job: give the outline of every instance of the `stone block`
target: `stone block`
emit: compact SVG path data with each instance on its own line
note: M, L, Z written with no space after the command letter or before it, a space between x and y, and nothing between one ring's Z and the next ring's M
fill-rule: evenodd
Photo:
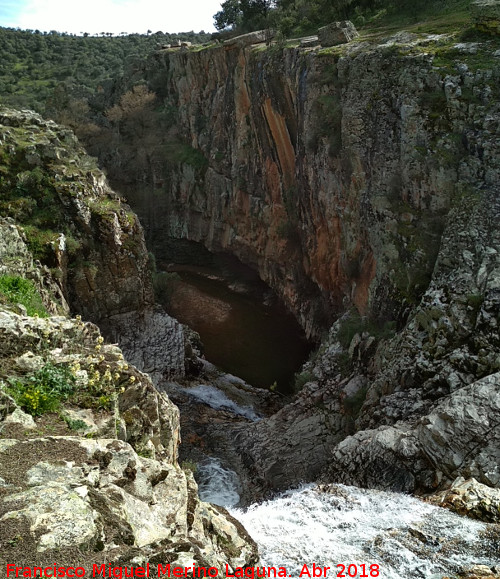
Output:
M335 46L341 44L347 43L360 35L351 21L343 21L339 22L334 22L317 30L320 43L323 47Z
M319 44L319 40L318 36L312 36L308 37L305 37L300 39L300 46L303 47L311 47L318 46Z
M263 43L271 39L272 36L269 31L263 30L252 32L229 39L224 42L224 46L232 47L237 46L242 47L257 44Z

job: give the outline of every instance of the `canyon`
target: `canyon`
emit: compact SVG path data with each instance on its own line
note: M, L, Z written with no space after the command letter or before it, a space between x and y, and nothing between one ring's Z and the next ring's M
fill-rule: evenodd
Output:
M252 404L261 415L208 414L189 401L182 407L188 418L183 455L196 457L196 444L223 448L222 454L251 487L248 502L305 482L322 480L325 494L332 483L426 495L454 487L479 498L469 510L452 498L441 498L450 508L498 524L496 500L500 479L500 211L498 186L500 174L500 47L495 36L480 42L461 42L453 36L403 32L333 47L269 46L234 41L209 47L159 50L141 65L133 82L145 83L174 115L158 162L149 164L147 178L132 184L113 179L115 189L127 195L130 207L111 187L70 131L32 113L1 108L2 215L1 274L31 279L49 315L38 319L17 303L0 303L0 331L3 339L0 402L2 467L0 471L1 520L15 521L15 532L2 530L11 557L20 556L24 546L15 538L29 532L31 558L49 557L65 532L64 556L127 565L167 563L243 567L257 564L256 544L226 510L199 501L192 473L178 464L180 417L169 396L184 400L193 386L218 386L237 404ZM220 373L202 358L198 337L154 303L152 252L158 263L196 262L203 249L214 255L228 254L256 272L294 315L310 339L319 344L297 378L302 388L288 401ZM79 388L50 426L39 415L34 424L12 395L12 380L31 381L47 364L77 368ZM61 499L57 514L65 525L40 526L54 508L49 497L56 492Z
M168 154L162 167L151 166L151 183L126 192L145 227L148 245L160 260L175 262L179 242L198 242L213 253L227 252L255 270L293 312L308 335L321 343L316 354L305 366L299 380L306 385L293 402L273 416L229 434L252 477L266 492L324 476L326 480L415 492L429 492L463 475L497 487L498 480L498 316L499 312L498 241L499 114L498 83L500 72L496 36L477 42L459 42L454 36L402 32L384 37L364 38L337 47L301 47L298 43L280 48L238 41L196 50L160 50L142 66L141 76L170 110L177 111L168 138L182 158ZM470 424L460 409L469 405L474 418ZM460 431L457 446L450 441Z

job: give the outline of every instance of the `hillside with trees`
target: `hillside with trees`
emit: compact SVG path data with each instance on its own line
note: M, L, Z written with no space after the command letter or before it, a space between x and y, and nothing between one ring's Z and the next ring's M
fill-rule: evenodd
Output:
M160 46L179 40L201 43L209 40L210 34L193 32L174 34L159 32L147 34L134 34L117 36L104 32L97 36L91 36L85 33L79 36L56 32L26 31L0 27L0 103L17 107L30 108L51 117L59 111L66 110L72 117L81 115L89 98L97 92L101 92L110 86L115 79L124 75L129 77L150 53ZM58 118L64 123L66 118Z

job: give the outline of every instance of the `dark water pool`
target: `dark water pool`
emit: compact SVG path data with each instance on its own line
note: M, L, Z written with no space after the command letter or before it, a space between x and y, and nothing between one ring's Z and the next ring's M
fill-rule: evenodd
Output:
M258 287L247 280L224 279L216 272L201 268L171 265L168 269L177 273L177 279L171 282L168 300L164 305L169 313L199 333L205 347L205 355L207 359L225 371L240 377L256 387L268 388L276 381L280 392L289 393L294 374L306 359L312 347L294 317L272 295L271 290L263 291L262 284Z

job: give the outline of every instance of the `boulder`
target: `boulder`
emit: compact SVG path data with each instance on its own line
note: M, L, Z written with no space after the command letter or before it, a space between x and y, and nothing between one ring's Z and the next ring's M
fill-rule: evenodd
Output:
M32 416L24 412L20 408L16 408L10 415L8 415L4 421L5 424L17 424L21 425L25 429L36 429L36 424Z
M311 36L309 37L305 37L300 39L300 46L305 48L310 47L318 46L320 44L318 36Z
M231 47L243 47L255 44L265 43L270 37L269 32L265 30L260 30L241 35L224 41L224 46Z
M500 523L500 490L491 488L476 481L474 478L466 480L462 477L457 478L449 489L436 493L427 500L432 503L449 509L461 515L465 515L485 522L496 523Z
M334 22L326 26L322 27L318 30L318 36L320 44L324 47L334 46L347 43L351 41L359 35L355 27L351 21L343 21L339 22Z

